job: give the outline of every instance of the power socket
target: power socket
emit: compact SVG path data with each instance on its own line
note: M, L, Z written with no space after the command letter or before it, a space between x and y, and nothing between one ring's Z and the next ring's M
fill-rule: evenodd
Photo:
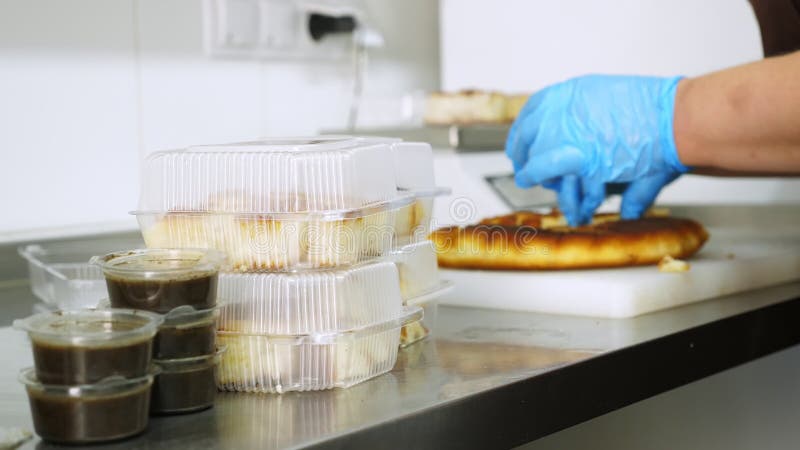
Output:
M205 0L203 9L204 27L204 45L207 54L212 57L262 59L290 59L341 60L347 58L352 54L354 43L354 33L367 23L363 2L356 0L298 1L288 0ZM315 25L319 30L320 22L325 33L316 40L311 35L310 28L312 18L316 19Z

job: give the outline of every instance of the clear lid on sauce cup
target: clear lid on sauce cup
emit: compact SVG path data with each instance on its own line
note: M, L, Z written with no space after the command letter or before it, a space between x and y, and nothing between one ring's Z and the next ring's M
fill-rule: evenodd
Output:
M211 354L193 357L157 360L152 361L159 369L164 374L190 371L206 369L218 365L222 356L227 349L226 345L217 346L216 352Z
M84 310L58 311L40 313L23 319L14 320L13 327L28 332L32 341L56 345L97 346L113 346L153 339L164 318L157 314L139 310L125 309L86 309Z
M110 253L103 256L96 256L92 258L91 263L99 266L106 276L111 276L118 278L136 280L177 280L198 278L217 274L225 259L224 254L216 250L210 249L139 249Z
M23 369L19 372L18 380L29 389L40 391L48 395L78 398L95 397L103 397L127 393L148 387L152 383L155 376L162 372L157 366L153 366L150 373L144 376L135 378L125 378L121 376L112 376L91 384L75 385L60 385L44 384L38 381L35 368L31 367Z

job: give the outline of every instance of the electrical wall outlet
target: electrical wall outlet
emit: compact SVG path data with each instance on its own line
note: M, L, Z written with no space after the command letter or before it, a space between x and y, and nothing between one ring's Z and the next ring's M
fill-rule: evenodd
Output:
M367 20L362 1L356 0L301 1L285 0L205 0L203 12L204 20L204 43L207 54L213 57L272 59L299 59L340 60L348 57L352 52L355 40L354 36L361 28L366 29ZM311 28L313 23L318 38L312 37Z

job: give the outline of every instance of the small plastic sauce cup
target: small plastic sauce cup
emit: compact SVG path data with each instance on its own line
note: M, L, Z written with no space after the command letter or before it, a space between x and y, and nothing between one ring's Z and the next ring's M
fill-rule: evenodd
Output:
M187 358L214 354L216 347L216 322L219 312L217 308L197 311L188 306L183 306L173 310L164 316L164 321L155 337L153 349L153 358L161 360Z
M19 378L26 388L36 433L47 441L65 444L82 444L118 440L138 434L145 430L148 422L148 411L153 375L129 379L114 377L103 380L99 383L82 385L55 385L43 384L37 379L33 367L22 371Z
M92 258L91 262L101 268L105 277L111 306L139 309L164 314L178 307L187 305L199 310L209 309L216 306L217 282L219 269L224 261L224 255L216 250L200 249L141 249L118 252Z
M155 379L152 392L150 408L151 414L177 414L194 412L206 409L213 406L217 391L217 368L225 348L221 348L214 354L198 357L168 360L154 361L161 372Z
M112 376L135 378L146 376L149 372L153 339L164 318L153 313L123 309L81 310L47 312L34 315L14 322L14 327L28 332L32 345L37 381L49 385L76 385L91 384Z

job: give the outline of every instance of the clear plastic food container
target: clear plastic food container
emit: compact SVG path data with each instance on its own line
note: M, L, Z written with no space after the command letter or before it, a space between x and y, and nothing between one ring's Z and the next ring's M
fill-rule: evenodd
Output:
M20 372L19 380L26 386L35 432L46 441L65 444L85 444L116 440L135 435L145 430L148 422L148 408L153 378L152 374L130 379L115 377L102 380L95 384L73 385L61 385L43 384L37 378L33 367Z
M32 345L37 379L46 384L90 384L111 376L122 376L128 378L141 377L148 373L152 351L152 342L157 330L163 319L159 315L143 311L119 309L102 310L83 310L47 312L14 321L14 327L28 332Z
M345 136L322 136L309 138L287 138L219 145L199 146L153 153L144 162L142 188L139 205L139 212L195 211L239 213L301 213L352 210L393 199L397 196L393 147L397 140L382 138L357 138Z
M150 412L154 414L179 414L200 411L213 406L217 391L217 368L225 349L223 348L210 354L195 357L154 361L156 366L160 368L160 372L156 377L152 390Z
M42 301L59 309L75 309L96 307L101 299L107 296L104 278L99 268L89 265L88 261L92 256L126 248L134 248L143 246L142 239L123 238L125 239L104 239L82 240L63 243L47 243L27 245L18 249L20 255L27 260L32 292Z
M396 244L399 246L423 241L427 239L431 231L432 225L433 204L435 197L449 194L450 190L446 188L436 188L431 190L421 191L417 191L413 193L414 201L410 204L399 209L395 215L395 219L394 226L397 239Z
M402 313L402 305L397 267L390 261L380 261L339 269L289 273L219 274L219 297L224 303L218 324L218 330L229 332L282 335L295 335L355 329L396 318Z
M196 310L190 306L181 306L164 315L164 321L158 330L153 345L153 357L160 360L196 357L213 354L216 348L216 329L219 307L205 310Z
M153 248L117 252L91 258L91 263L100 267L106 279L109 300L112 307L124 307L145 310L165 314L178 307L190 306L196 309L209 309L216 306L217 278L219 270L224 260L224 256L215 250L201 249L166 249Z
M324 268L355 264L387 254L396 247L395 223L397 210L414 202L413 194L399 196L384 204L347 211L335 211L327 213L287 213L283 214L206 212L138 212L137 217L147 246L159 248L206 248L219 250L227 256L226 270L245 272Z
M423 294L405 301L405 304L409 306L417 306L422 308L424 313L422 319L409 323L401 328L400 347L406 347L422 340L429 336L434 335L437 323L439 297L452 290L452 283L448 281L440 281L437 288L432 289Z
M435 249L431 241L427 240L406 245L399 249L392 257L398 268L401 292L403 299L410 299L440 288L441 281Z
M218 387L225 391L280 393L290 391L306 391L348 387L390 371L396 361L401 329L403 325L420 319L423 313L419 307L406 307L401 317L352 331L287 336L250 334L224 331L218 331L218 341L227 348L220 365Z

